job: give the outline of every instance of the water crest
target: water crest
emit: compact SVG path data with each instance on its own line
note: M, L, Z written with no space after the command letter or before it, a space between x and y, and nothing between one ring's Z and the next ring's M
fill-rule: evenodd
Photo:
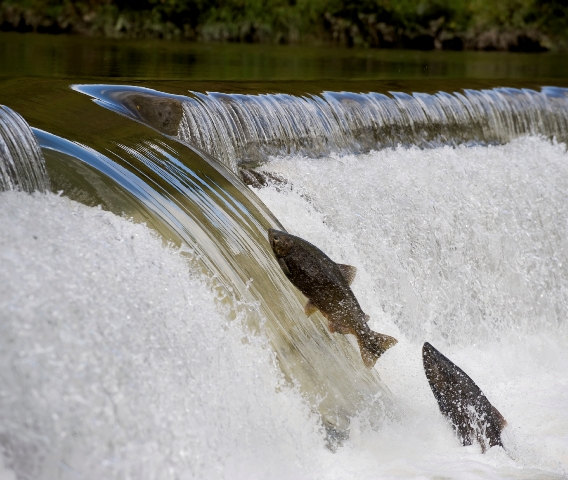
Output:
M28 192L39 191L44 192L49 189L49 181L40 147L29 126L21 116L8 107L0 105L0 191L19 189Z
M234 170L239 164L262 161L271 155L296 154L312 157L319 157L333 152L358 153L401 145L415 145L421 147L474 143L485 144L504 143L524 134L542 135L564 141L568 138L568 88L545 87L540 92L529 89L499 88L488 90L467 90L451 93L439 92L435 94L394 92L389 95L375 93L325 92L320 95L295 96L286 94L272 94L250 95L214 93L203 94L195 92L183 102L183 116L178 135L180 139L219 159Z

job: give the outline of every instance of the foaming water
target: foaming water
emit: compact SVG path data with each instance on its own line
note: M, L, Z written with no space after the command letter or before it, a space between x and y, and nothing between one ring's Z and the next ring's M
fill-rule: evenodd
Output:
M40 148L29 126L21 116L8 107L0 105L0 191L19 189L28 192L38 191L43 192L49 190L49 179L47 175L45 164Z
M546 87L539 92L528 89L500 88L488 90L467 90L453 93L439 92L435 94L392 92L388 95L376 93L326 92L320 95L298 96L283 94L249 95L193 92L194 98L188 97L182 101L183 117L179 127L178 137L183 141L219 159L234 170L241 163L263 161L267 156L292 154L319 157L335 153L360 153L401 144L431 147L475 142L480 144L503 143L525 134L544 135L566 141L568 137L568 89Z
M292 232L303 226L315 243L342 261L356 261L367 273L358 281L373 287L362 295L380 317L386 317L411 339L428 338L453 344L465 344L497 336L502 332L517 332L522 336L544 331L566 333L568 308L568 246L565 241L568 218L568 159L564 146L529 136L501 147L446 147L429 150L399 148L360 156L335 157L318 160L287 158L272 161L268 169L285 177L300 192L312 199L310 206L322 220L323 230L313 226L310 214L301 219L290 212L289 201L280 206L275 201L283 196L261 190L258 194ZM329 227L338 233L328 236Z
M376 363L382 379L392 391L400 416L377 429L363 413L352 424L350 442L337 453L346 478L429 478L437 476L456 478L563 478L568 472L568 384L564 366L568 364L567 313L568 252L565 241L568 218L568 157L565 146L534 137L526 137L502 146L423 149L399 147L358 156L330 157L316 160L303 157L273 158L265 168L290 182L290 188L265 188L256 192L290 232L316 244L338 262L355 265L359 271L353 287L364 311L371 316L370 328L397 337L400 342ZM496 447L483 456L478 446L462 447L441 415L425 378L421 358L422 342L430 341L472 377L509 423L502 435L506 450Z
M0 318L0 453L4 458L4 469L0 461L0 474L16 473L18 479L77 478L165 479L174 478L296 478L312 475L312 465L332 454L325 449L319 421L299 394L286 386L264 336L247 336L242 311L217 305L209 283L192 265L190 254L167 247L143 225L137 225L96 208L89 208L52 194L31 196L13 191L0 194Z
M322 244L336 259L342 258L360 268L354 287L377 330L396 333L401 342L382 357L376 366L395 399L395 415L377 420L372 405L352 420L349 440L333 454L325 446L321 425L304 399L286 385L263 336L248 336L243 325L247 309L217 304L209 280L196 270L190 253L166 247L147 229L96 208L88 208L58 196L7 192L0 195L0 219L5 227L0 233L0 282L8 288L0 290L0 477L8 479L97 478L124 479L215 478L333 479L426 478L562 478L567 469L566 447L568 383L564 373L566 342L540 332L528 341L472 343L465 347L440 343L439 347L476 380L510 423L503 435L508 453L496 447L483 456L477 446L463 448L441 416L422 371L419 342L406 338L366 294L374 273L361 265L337 226L332 227L316 209L318 196L310 203L293 191L260 190L292 231ZM287 167L306 160L287 160Z
M248 336L243 328L241 312L217 305L208 280L189 265L184 252L166 247L142 225L136 225L97 208L88 208L60 197L7 192L0 195L1 250L0 329L0 479L91 479L248 478L301 479L456 478L563 478L567 467L566 448L568 382L563 377L567 357L561 340L542 334L503 349L499 342L456 348L448 345L443 350L472 376L510 421L503 437L509 453L495 447L485 456L475 446L463 448L441 417L420 366L420 344L404 338L376 364L396 400L397 415L380 423L364 412L352 420L349 440L333 454L325 448L320 424L299 394L285 385L263 337ZM293 193L262 191L281 199L272 206L288 205L288 221L305 215L309 222L296 233L322 233L336 248L335 255L350 247L349 260L356 252L308 204ZM358 296L365 290L360 278L373 274L360 267L355 287ZM389 321L376 315L377 330L389 327Z
M267 167L288 179L292 188L264 189L258 193L287 228L320 246L336 260L359 268L354 290L375 329L401 340L380 359L375 370L361 372L360 357L346 336L328 334L319 314L306 319L300 298L282 275L266 243L266 228L278 222L235 177L178 151L179 144L170 139L147 140L147 132L124 141L119 134L98 147L105 155L35 130L51 154L80 151L77 158L98 167L122 186L134 181L126 192L144 192L139 200L164 209L147 218L171 218L193 253L166 248L143 227L51 195L31 197L11 192L1 197L0 285L9 287L0 293L0 475L22 478L405 478L456 477L471 478L563 478L567 471L566 290L566 154L563 146L529 137L499 147L439 148L434 119L420 123L415 101L399 95L413 110L409 141L432 149L389 149L365 155L278 158ZM509 422L503 438L507 451L496 447L484 456L476 446L462 448L437 408L421 368L420 347L427 339L471 375ZM563 120L563 91L551 89L543 108L523 109L513 98L504 102L494 125L516 135L527 129L551 136ZM129 100L118 87L107 93L113 109L168 136L175 135L180 97L156 103L151 92ZM351 434L334 455L325 447L321 423L325 414L338 417ZM198 267L195 253L212 251L229 252L213 269L228 295L218 303L219 283L211 284ZM283 380L283 370L300 386L324 386L305 400ZM274 152L295 152L292 136ZM284 304L290 322L270 322L271 315L281 316ZM322 403L339 404L346 398L347 409L321 409ZM248 336L247 324L253 323L260 336ZM482 94L481 106L488 106L491 91ZM349 129L360 140L367 130ZM479 125L473 120L463 132L474 131ZM528 110L531 122L517 124ZM261 207L264 214L253 214L250 205ZM172 108L165 121L163 104ZM250 119L263 120L260 109ZM460 144L440 135L443 143Z

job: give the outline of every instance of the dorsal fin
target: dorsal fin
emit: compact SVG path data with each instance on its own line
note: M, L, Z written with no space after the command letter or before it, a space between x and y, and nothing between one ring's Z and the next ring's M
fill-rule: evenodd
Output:
M357 269L356 267L344 264L337 264L337 265L342 273L348 284L351 285L356 275Z

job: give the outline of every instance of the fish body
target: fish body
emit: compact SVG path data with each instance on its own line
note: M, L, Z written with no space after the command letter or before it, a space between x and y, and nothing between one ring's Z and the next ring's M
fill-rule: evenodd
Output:
M280 266L287 277L309 300L305 310L308 315L319 309L328 320L330 332L355 335L358 341L363 361L370 369L383 352L398 342L392 337L371 331L367 323L368 317L362 310L350 287L356 271L354 267L335 263L322 251L310 243L300 238L271 228L268 233L270 243Z
M127 91L119 94L117 100L137 119L148 126L168 135L177 135L180 123L183 116L183 109L181 101L169 96L150 93L131 91Z
M484 394L467 374L427 342L423 345L423 362L425 373L441 412L451 423L463 446L470 445L476 440L480 445L484 453L488 447L499 445L503 446L501 440L501 433L507 422L497 409L492 405Z

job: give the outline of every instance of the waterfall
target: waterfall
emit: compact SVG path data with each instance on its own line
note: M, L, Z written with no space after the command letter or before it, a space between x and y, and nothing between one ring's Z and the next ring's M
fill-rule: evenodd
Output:
M126 85L81 85L67 89L46 80L46 91L30 94L20 112L29 121L44 158L52 190L63 194L30 195L16 191L0 192L0 372L0 477L31 479L301 478L306 479L456 478L566 478L568 415L567 381L568 248L565 241L568 218L567 90L561 88L468 90L457 93L323 93L319 95L243 95L212 93L178 95ZM266 239L267 228L284 229L315 244L334 261L358 268L352 288L373 330L398 338L372 369L364 368L357 344L351 336L330 332L321 313L305 317L305 299L283 274ZM470 375L508 422L501 446L482 454L478 445L463 447L440 412L424 374L420 348L427 340ZM263 164L253 172L267 178L263 188L248 188L236 174L252 162Z
M196 268L212 278L222 302L232 305L236 312L245 309L248 327L268 340L283 374L307 396L321 417L332 441L345 434L351 416L377 394L382 398L372 404L376 412L382 412L392 399L376 371L363 368L358 350L345 337L333 338L327 329L325 319L318 314L307 321L303 310L304 300L285 277L275 260L267 239L267 228L283 229L281 225L252 192L224 167L211 159L201 158L185 146L173 140L148 138L148 129L118 117L125 129L114 130L114 139L100 152L37 129L33 130L45 152L51 171L62 172L53 176L54 189L59 190L66 188L60 176L71 177L69 170L80 171L81 180L74 179L81 192L75 198L85 201L86 193L96 198L87 202L93 205L103 205L112 211L147 223L167 241L188 246L195 255ZM98 109L103 114L110 116L109 111ZM132 130L139 133L132 139Z
M92 97L96 103L147 125L219 161L236 173L241 165L263 163L269 156L296 155L317 158L333 153L356 154L402 145L433 148L445 145L483 145L502 144L524 135L544 136L562 142L568 141L568 88L544 87L539 91L528 89L502 88L436 94L392 92L388 95L380 93L324 92L319 95L260 94L255 95L191 92L189 96L172 95L146 88L103 85L74 85L74 89Z
M45 164L40 148L29 126L21 116L8 107L0 105L0 191L19 189L28 192L38 191L43 192L49 190L49 179L47 175Z
M568 88L544 87L540 92L529 89L499 88L488 90L467 90L453 93L439 92L435 94L394 92L389 95L378 93L325 92L320 95L295 96L284 94L270 94L252 95L213 93L204 94L195 92L182 102L183 115L178 134L179 139L219 159L234 170L238 164L262 161L271 155L294 154L311 157L320 157L333 152L346 153L359 153L401 145L415 145L421 147L434 147L443 145L504 143L522 135L542 135L564 141L568 138Z

